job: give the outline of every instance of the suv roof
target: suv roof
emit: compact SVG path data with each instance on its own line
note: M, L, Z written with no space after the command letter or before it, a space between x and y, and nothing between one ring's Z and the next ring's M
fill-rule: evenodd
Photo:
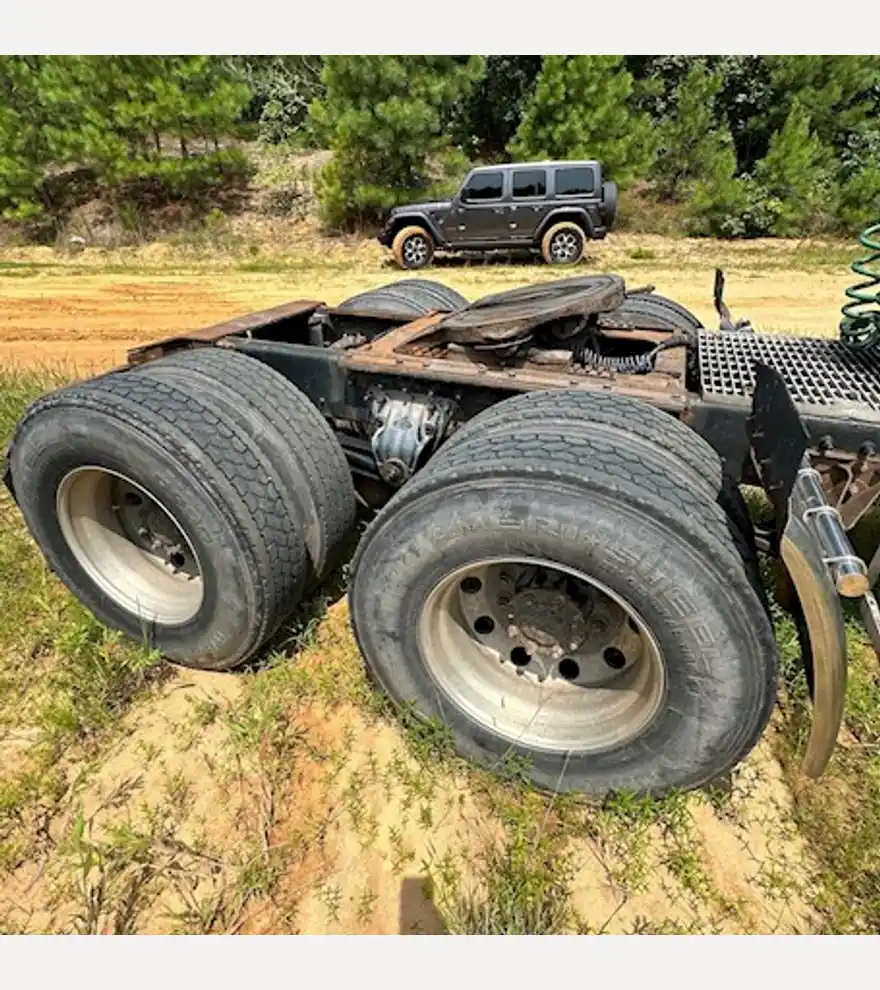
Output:
M555 167L566 166L577 167L598 165L597 160L543 160L537 161L518 162L494 165L475 166L470 172L497 171L501 170L505 171L519 168L536 167Z

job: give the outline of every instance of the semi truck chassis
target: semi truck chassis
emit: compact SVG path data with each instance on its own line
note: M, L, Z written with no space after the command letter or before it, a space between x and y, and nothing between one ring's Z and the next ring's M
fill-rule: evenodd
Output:
M6 451L5 480L49 566L103 622L148 640L176 662L216 669L232 668L260 650L301 598L344 558L358 503L371 520L354 556L350 599L355 634L372 676L397 702L448 725L459 753L491 767L511 754L525 758L538 787L598 793L621 787L645 794L700 785L740 761L759 738L775 701L775 647L757 567L757 552L779 560L777 598L798 620L814 714L803 770L818 777L831 757L844 710L846 655L841 597L856 600L875 650L880 646L877 605L872 590L880 562L857 557L847 535L880 496L880 355L875 348L852 349L839 340L756 333L747 321L733 322L723 299L723 274L715 273L716 330L649 286L630 289L614 274L562 279L469 302L440 283L410 278L331 306L301 300L136 348L124 367L43 397L27 409ZM739 485L762 486L773 512L758 526L749 519Z

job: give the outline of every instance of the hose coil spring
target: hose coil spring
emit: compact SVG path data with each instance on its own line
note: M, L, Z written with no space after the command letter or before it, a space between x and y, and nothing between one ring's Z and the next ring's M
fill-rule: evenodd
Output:
M880 342L880 271L876 270L880 257L880 223L876 223L863 231L859 242L871 253L851 264L853 272L864 277L864 281L855 284L846 289L846 295L851 301L842 307L843 318L840 323L840 340L853 349L869 348Z

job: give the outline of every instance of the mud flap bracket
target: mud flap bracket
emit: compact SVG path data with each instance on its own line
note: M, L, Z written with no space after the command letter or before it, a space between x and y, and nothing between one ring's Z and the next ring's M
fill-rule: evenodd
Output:
M811 467L807 453L808 436L779 372L761 363L755 365L756 383L748 426L752 454L763 486L774 506L780 555L799 599L809 637L813 671L813 722L802 765L803 773L816 778L824 772L834 749L843 716L847 675L846 639L840 597L860 599L862 615L875 647L880 643L880 611L870 589L866 564L854 553L838 511L827 502L819 474Z

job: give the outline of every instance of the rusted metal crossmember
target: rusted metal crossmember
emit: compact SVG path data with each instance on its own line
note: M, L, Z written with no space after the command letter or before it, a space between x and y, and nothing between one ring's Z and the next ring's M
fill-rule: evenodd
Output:
M130 350L127 355L128 365L137 365L161 357L170 352L193 346L215 344L228 336L243 335L297 317L303 317L319 308L321 303L308 300L296 300L279 306L238 317L218 324L162 339Z

